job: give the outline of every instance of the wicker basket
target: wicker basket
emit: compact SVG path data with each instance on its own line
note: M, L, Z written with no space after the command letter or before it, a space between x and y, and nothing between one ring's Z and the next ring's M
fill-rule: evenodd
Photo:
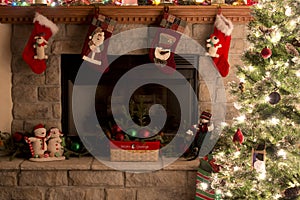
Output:
M159 141L147 142L129 141L123 142L125 141L111 141L110 150L110 157L111 161L136 161L149 162L153 162L158 160L159 154L160 143Z

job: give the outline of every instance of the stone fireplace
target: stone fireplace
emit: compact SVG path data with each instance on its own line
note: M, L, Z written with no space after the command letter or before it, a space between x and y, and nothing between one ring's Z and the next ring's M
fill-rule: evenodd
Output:
M156 199L169 200L194 199L196 170L198 165L198 161L187 162L179 160L163 169L155 172L147 173L131 173L113 170L91 157L75 158L57 163L34 163L20 159L16 159L11 162L5 161L1 158L0 171L0 199L94 199L117 200L121 199L138 200ZM80 55L89 25L89 19L95 8L91 7L86 9L81 7L71 11L65 8L49 9L48 7L41 11L59 25L59 32L49 42L47 66L45 73L38 75L33 73L22 59L21 54L33 28L31 21L34 8L21 8L18 12L0 7L0 19L2 23L12 23L11 47L12 55L11 67L12 73L12 92L13 110L12 131L30 132L33 126L39 123L44 123L48 128L53 126L63 128L65 112L62 107L64 91L62 84L62 55ZM181 16L189 22L185 34L192 38L204 47L206 43L206 39L213 29L213 22L217 7L213 6L205 7L190 7L174 6L169 11L175 15ZM235 29L232 35L231 47L229 53L229 60L231 67L229 76L217 81L224 82L225 88L228 81L237 80L234 65L241 63L240 57L246 45L246 22L250 20L248 8L234 7L223 8L224 15L229 17L234 23ZM103 9L103 14L113 17L118 21L114 34L133 29L146 27L154 23L163 6L147 8L142 6L139 11L133 11L135 8L112 8L108 6ZM199 94L199 106L201 110L209 109L214 101L226 101L226 119L229 123L236 113L233 104L233 98L229 96L224 100L217 96L212 100L202 76L200 76L196 87ZM148 34L137 35L136 42L142 43L148 40ZM178 46L180 52L191 53L190 46ZM134 52L134 55L147 54L147 51ZM150 9L148 13L144 9ZM125 47L120 45L120 49Z

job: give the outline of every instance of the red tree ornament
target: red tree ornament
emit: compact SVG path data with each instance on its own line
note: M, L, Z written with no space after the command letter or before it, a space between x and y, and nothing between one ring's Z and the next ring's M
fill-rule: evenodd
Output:
M244 142L244 136L241 130L238 128L238 129L233 137L233 142L236 143L237 142L241 144Z
M272 53L271 49L270 49L266 47L262 49L261 54L262 58L267 59L271 57Z

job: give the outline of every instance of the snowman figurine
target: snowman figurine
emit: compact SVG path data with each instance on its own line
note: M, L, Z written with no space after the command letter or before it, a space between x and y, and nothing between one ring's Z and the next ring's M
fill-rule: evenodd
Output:
M34 133L34 137L26 137L24 138L27 143L29 144L30 151L32 156L33 157L28 160L35 161L42 161L48 157L49 155L45 153L47 150L47 144L46 142L49 138L50 137L45 134L47 133L46 128L41 124L39 124L35 126L33 131Z
M63 156L64 148L61 144L62 142L61 136L62 137L63 135L59 129L54 127L53 127L49 130L49 134L50 138L48 141L48 146L47 150L49 153L51 159L58 158L54 160L63 160L66 158Z

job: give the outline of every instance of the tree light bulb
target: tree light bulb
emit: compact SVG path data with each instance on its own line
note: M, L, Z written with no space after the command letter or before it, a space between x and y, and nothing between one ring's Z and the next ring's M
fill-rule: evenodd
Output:
M270 101L270 99L269 95L265 97L265 101L268 102Z
M280 149L277 153L277 155L283 158L284 159L286 159L286 152L282 149Z
M246 117L245 115L242 115L236 118L238 122L242 123L243 122L245 121Z
M255 68L254 68L251 64L248 68L250 72L253 72Z
M200 188L205 191L208 189L208 184L204 182L201 182L200 184Z
M266 177L266 173L260 173L258 176L259 181L260 180L264 180Z
M292 11L291 7L287 6L285 7L286 11L285 9L285 15L289 17L290 16L292 15Z
M280 120L277 118L273 117L271 120L271 122L273 125L277 125L278 124Z
M240 169L238 166L234 166L233 170L236 172L237 171Z

